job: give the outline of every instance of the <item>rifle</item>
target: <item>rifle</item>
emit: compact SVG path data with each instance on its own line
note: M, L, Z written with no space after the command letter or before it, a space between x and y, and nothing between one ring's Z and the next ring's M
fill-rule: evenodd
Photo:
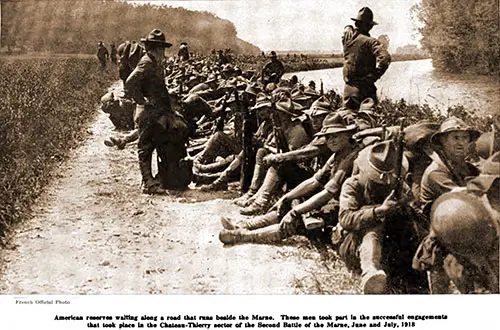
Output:
M277 118L276 107L275 101L271 101L271 119L273 126L273 132L275 140L277 152L282 153L290 151L285 137Z
M324 94L324 90L323 83L322 79L320 79L320 96L323 96Z
M223 131L226 114L227 100L229 99L230 93L226 93L222 102L222 107L220 116L216 123L216 132Z
M396 185L394 189L395 193L394 195L397 200L399 200L401 196L403 184L404 184L403 160L404 154L404 147L405 143L404 136L404 118L401 119L400 131L397 140L397 160L395 172L396 180Z
M242 119L241 130L241 136L243 157L241 158L243 159L241 167L240 184L242 194L247 191L250 186L252 178L253 171L251 162L255 159L252 152L252 135L250 121L250 114L246 105L241 105L238 94L237 90L235 88L236 107L240 110Z

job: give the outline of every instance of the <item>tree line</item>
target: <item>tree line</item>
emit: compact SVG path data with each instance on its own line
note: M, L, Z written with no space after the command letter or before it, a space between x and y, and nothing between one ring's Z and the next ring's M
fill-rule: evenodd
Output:
M500 42L499 9L498 0L482 0L478 1L462 0L421 0L421 3L412 9L424 26L420 30L423 37L421 41L423 47L430 52L435 67L444 71L460 73L465 72L494 75L500 72Z
M1 46L6 48L37 52L76 53L95 53L97 41L102 41L107 45L113 43L117 45L126 40L139 40L154 28L160 28L166 35L168 41L174 44L173 51L183 41L188 42L191 51L207 54L213 49L223 49L230 48L236 53L255 54L259 52L258 48L238 38L236 29L233 23L206 12L196 12L181 8L151 5L134 5L123 2L109 1L56 0L28 1L11 1L1 1L2 21Z

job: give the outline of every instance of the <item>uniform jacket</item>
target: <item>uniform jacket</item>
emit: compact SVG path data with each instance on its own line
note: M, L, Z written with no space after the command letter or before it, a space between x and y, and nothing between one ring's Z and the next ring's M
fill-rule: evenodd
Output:
M342 228L347 231L355 232L377 226L380 223L374 213L374 208L380 206L388 195L390 194L393 188L387 185L380 185L362 184L359 179L359 175L354 175L345 181L342 187L339 203L340 203L339 222ZM402 195L411 196L410 188L404 183L402 191Z
M344 47L344 57L343 76L346 83L354 85L362 84L362 83L371 85L383 75L389 66L391 59L390 55L378 40L368 35L365 35L356 30L351 40L347 41Z
M159 115L168 113L172 111L169 94L165 84L163 70L162 66L158 63L154 57L146 53L141 59L135 68L125 82L125 95L134 99L138 105L143 105L146 111Z
M276 74L277 78L278 81L284 73L285 72L284 67L281 61L277 60L275 61L270 61L266 63L262 70L263 75L263 79L264 78L270 79L268 78L274 73Z
M450 191L455 188L460 186L459 182L456 181L447 166L439 159L435 159L426 169L422 177L420 192L420 200L426 213L430 208L431 204L442 194ZM479 170L471 164L466 162L461 166L454 167L454 171L461 181L465 184L465 178L479 175Z

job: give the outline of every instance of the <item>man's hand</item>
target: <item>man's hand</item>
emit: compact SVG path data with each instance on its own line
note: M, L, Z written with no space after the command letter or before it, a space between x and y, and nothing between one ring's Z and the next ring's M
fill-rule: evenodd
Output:
M374 211L376 216L379 218L382 218L388 215L393 213L399 209L401 205L400 201L396 200L395 195L395 191L393 190L380 206L376 207Z
M279 199L273 206L270 210L278 211L277 212L278 218L280 219L286 215L291 209L291 200L289 200L285 195Z
M293 209L284 216L280 223L280 230L283 236L288 237L293 235L296 234L299 221L301 221L300 216L295 213Z

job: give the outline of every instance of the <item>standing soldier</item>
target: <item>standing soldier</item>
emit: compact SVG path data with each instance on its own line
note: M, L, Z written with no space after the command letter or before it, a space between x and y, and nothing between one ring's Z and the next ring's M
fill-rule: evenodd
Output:
M269 83L278 83L285 71L282 62L277 59L276 51L270 51L270 61L263 67L261 75L264 85L267 85Z
M180 47L178 52L178 56L181 61L188 61L189 59L189 51L187 46L187 42L183 42L185 41L181 42Z
M109 57L109 55L108 51L105 46L104 46L102 41L99 41L98 46L97 56L99 60L101 67L102 70L104 70L106 66L106 63Z
M390 64L391 58L389 53L377 39L370 36L369 32L377 23L373 21L373 13L369 7L363 7L358 13L357 18L352 18L355 22L355 28L348 26L344 29L343 44L344 59L343 74L345 83L344 94L344 106L350 109L357 110L364 99L370 97L377 103L375 82L384 74Z
M142 192L149 194L159 194L165 192L159 180L153 179L151 166L153 150L157 150L158 154L165 155L165 146L170 143L169 138L172 132L180 125L172 109L169 94L165 85L163 69L161 63L164 57L164 49L173 46L166 39L162 31L155 29L145 38L141 39L145 47L146 52L126 81L125 86L125 96L133 98L137 102L136 120L139 130L138 153L140 169L142 177Z
M113 42L110 46L110 57L111 61L115 66L117 63L117 50L114 43Z

